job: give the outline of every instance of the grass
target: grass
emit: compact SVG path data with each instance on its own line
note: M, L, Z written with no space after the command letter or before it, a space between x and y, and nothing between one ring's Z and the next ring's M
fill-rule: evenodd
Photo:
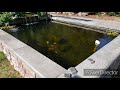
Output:
M10 63L7 59L3 52L0 52L0 78L21 78L23 77L19 74L20 73L15 70L14 69L12 65L10 65Z

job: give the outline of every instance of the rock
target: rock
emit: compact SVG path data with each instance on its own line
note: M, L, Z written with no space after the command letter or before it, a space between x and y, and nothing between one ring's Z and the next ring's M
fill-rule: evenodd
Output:
M59 12L56 13L59 14Z
M64 16L66 13L67 12L63 12Z
M82 13L80 12L79 11L78 16L82 16Z
M73 12L69 12L68 15L70 15L70 16L74 14Z
M71 78L73 76L69 73L64 73L64 77L67 78Z
M87 16L89 14L85 12L84 12L80 14L82 15L80 16Z
M105 12L101 12L101 15L106 15L106 13Z
M75 69L77 68L71 67L67 70L73 75L73 74L77 74L78 71Z
M6 25L4 26L9 26L9 22L4 24Z

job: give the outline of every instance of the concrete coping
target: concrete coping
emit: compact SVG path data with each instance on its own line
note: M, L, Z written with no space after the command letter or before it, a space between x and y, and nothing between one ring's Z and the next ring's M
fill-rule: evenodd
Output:
M39 76L37 77L48 78L55 78L62 74L62 73L66 72L66 69L65 69L56 63L45 56L32 48L24 43L17 39L11 35L2 30L0 30L0 43L3 43L5 45L15 53L13 54L15 54L19 57L21 58L22 62L23 62L30 68Z

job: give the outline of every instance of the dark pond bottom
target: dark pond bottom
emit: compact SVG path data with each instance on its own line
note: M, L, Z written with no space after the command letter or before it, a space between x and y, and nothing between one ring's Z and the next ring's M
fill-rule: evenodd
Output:
M95 45L95 40L99 40L101 42L97 49L98 50L101 48L113 39L115 38L115 37L104 35L106 34L99 33L94 31L86 30L85 30L81 28L72 27L60 24L49 22L41 22L41 23L37 25L27 26L23 26L19 27L19 30L14 32L14 31L7 30L7 32L11 34L12 35L30 46L46 56L55 62L67 69L70 67L74 67L91 55L94 53Z

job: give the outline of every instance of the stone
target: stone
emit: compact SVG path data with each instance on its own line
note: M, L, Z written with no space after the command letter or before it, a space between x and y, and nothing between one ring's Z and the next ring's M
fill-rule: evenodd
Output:
M74 14L75 13L69 12L68 15L70 15L70 16Z
M73 77L72 76L72 74L68 73L64 73L64 77L69 78Z
M81 16L87 16L89 14L87 13L83 13L85 12L81 13Z
M106 13L105 12L101 12L101 15L106 15Z
M71 67L67 70L73 75L73 74L77 74L78 71L75 69L77 68Z
M67 12L63 12L63 15L67 14L65 13Z
M78 16L82 16L82 13L80 12L79 11Z

